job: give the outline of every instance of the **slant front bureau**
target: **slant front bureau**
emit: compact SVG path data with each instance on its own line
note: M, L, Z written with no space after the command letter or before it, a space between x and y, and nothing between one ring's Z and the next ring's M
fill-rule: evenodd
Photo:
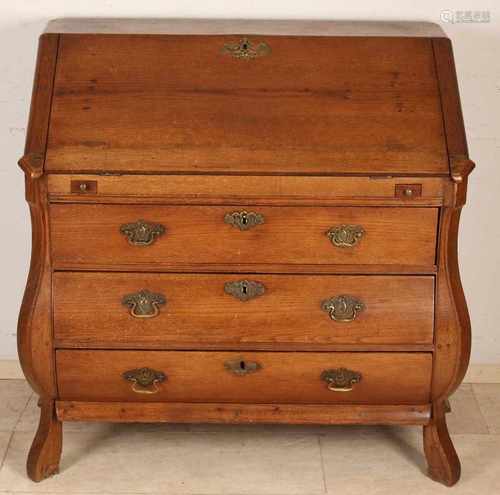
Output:
M58 471L64 421L379 424L423 425L425 451L431 477L450 486L459 479L460 465L446 428L447 400L463 378L469 358L470 326L457 265L457 230L472 164L468 157L450 42L437 26L418 23L391 23L60 20L52 22L40 42L26 150L20 164L26 175L26 196L31 209L34 241L31 268L19 322L19 352L25 375L40 398L41 420L28 460L28 474L36 482Z

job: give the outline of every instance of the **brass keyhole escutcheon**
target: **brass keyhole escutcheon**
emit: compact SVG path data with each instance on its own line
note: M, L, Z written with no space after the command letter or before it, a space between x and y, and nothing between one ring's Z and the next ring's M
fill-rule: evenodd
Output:
M225 368L230 372L237 375L245 375L253 373L259 371L262 367L259 362L247 361L243 359L237 359L239 360L226 361L224 364Z
M235 211L230 213L226 213L224 217L224 222L237 228L241 231L245 231L250 229L258 225L264 224L264 216L261 214L253 212L248 212L245 210L240 211Z
M265 292L265 286L261 283L256 281L246 280L242 280L238 281L230 282L225 283L224 288L225 293L230 295L244 302L259 296L263 295Z
M269 55L271 52L271 48L267 43L263 42L256 43L247 38L244 38L235 43L229 43L225 44L222 50L223 53L228 54L234 58L238 59L249 60Z

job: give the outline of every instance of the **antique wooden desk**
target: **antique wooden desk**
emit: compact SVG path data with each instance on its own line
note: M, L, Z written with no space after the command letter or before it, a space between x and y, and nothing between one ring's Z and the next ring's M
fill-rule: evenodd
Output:
M430 476L450 486L459 479L460 465L445 424L446 402L463 378L469 359L470 326L457 266L457 230L472 164L468 157L450 41L436 26L418 23L397 23L60 20L52 22L40 42L26 150L19 163L26 174L26 195L33 224L33 250L30 273L19 321L19 352L26 377L40 397L41 421L28 460L28 474L36 482L58 471L64 421L380 424L422 425Z

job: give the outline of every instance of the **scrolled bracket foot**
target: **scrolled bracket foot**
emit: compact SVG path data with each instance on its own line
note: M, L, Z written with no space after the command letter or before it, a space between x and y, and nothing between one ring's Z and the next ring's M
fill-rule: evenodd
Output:
M445 402L433 405L432 416L431 422L423 428L424 449L428 465L428 473L430 478L447 486L452 486L459 480L461 471L460 462L449 434L445 418L446 409Z
M59 465L62 449L62 423L57 419L55 411L55 404L54 400L39 399L39 407L41 408L39 425L28 456L27 465L27 473L30 479L36 482L39 482L59 472Z

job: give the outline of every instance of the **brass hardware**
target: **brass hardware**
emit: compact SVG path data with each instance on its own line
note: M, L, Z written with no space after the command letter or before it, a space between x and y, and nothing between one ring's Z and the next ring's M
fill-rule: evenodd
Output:
M158 392L159 390L158 384L166 380L167 376L163 372L145 367L143 368L133 369L125 372L121 375L124 379L132 382L132 390L137 393L146 394L153 394Z
M166 229L163 225L159 224L149 223L141 219L136 222L121 225L120 229L120 233L126 236L130 244L136 246L147 246L155 242L156 238L164 234Z
M358 313L365 309L365 305L359 300L352 296L346 295L340 295L323 301L321 305L322 310L328 312L331 319L340 322L348 322L352 321L356 318Z
M395 197L403 199L412 199L416 198L421 197L422 193L422 184L395 184Z
M231 213L227 213L224 217L224 222L233 226L237 228L242 231L248 230L258 225L264 224L264 216L258 213L252 212L243 211L236 211Z
M97 194L97 181L92 180L92 181L71 180L70 185L70 189L71 193L75 193L82 194L82 193L89 194Z
M262 367L259 363L251 361L239 360L234 360L232 361L227 361L223 364L227 370L237 375L245 375L250 374L256 372L262 368Z
M261 295L265 294L265 286L261 283L256 281L244 280L240 280L242 281L226 282L224 285L224 292L244 302Z
M336 369L331 369L323 371L320 378L328 384L328 389L337 392L348 392L353 389L353 385L360 382L362 378L361 373L344 368L340 368Z
M362 237L365 232L361 226L357 225L339 225L331 228L326 234L334 246L343 248L346 247L352 247L356 245Z
M269 55L272 52L270 47L266 42L261 42L256 44L245 37L235 43L226 43L221 51L230 55L234 58L248 60Z
M130 308L130 315L137 318L153 318L159 314L159 310L158 306L166 304L166 299L163 294L153 293L145 289L138 292L126 295L122 298L122 304Z

